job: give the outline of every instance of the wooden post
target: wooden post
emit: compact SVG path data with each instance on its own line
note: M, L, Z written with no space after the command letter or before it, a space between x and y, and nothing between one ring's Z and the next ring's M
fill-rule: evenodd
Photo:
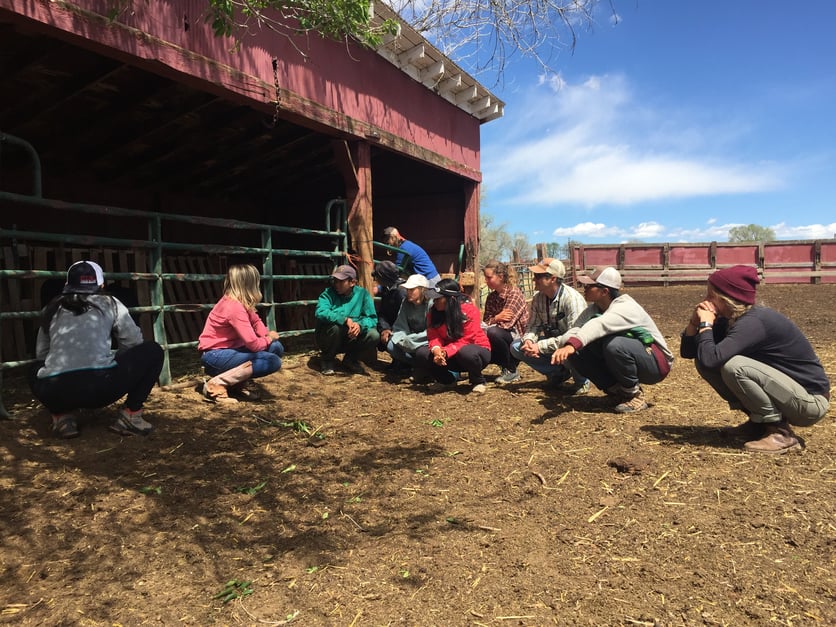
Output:
M335 156L346 186L346 196L348 209L347 222L352 247L356 256L354 260L357 268L359 285L371 291L373 287L372 273L373 269L373 218L372 195L372 176L370 158L370 143L363 141L358 141L349 145L345 142L334 142Z

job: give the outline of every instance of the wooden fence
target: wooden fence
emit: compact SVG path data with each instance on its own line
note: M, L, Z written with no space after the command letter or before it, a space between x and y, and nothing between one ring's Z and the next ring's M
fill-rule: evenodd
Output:
M663 285L705 281L710 273L718 269L740 264L756 267L765 283L836 283L836 239L820 240L777 241L758 243L682 243L578 245L572 251L571 270L572 280L580 273L593 268L612 266L620 271L626 284Z

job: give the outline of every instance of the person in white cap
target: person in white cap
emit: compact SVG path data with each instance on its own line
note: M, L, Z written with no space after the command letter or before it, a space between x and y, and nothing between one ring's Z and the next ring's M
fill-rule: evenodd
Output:
M356 270L351 265L340 265L331 273L331 285L323 291L318 300L315 312L316 325L315 330L315 341L321 352L321 373L327 376L335 374L334 366L337 353L345 353L342 364L349 373L360 374L365 371L360 363L360 356L367 350L376 346L379 340L379 334L376 327L378 320L373 300L369 292L357 284Z
M573 326L578 317L586 307L586 301L578 291L564 283L565 266L559 259L545 258L538 265L527 267L533 275L536 291L531 304L531 313L526 333L511 345L511 353L514 357L548 378L549 382L563 393L580 395L588 393L590 385L587 378L574 372L568 364L552 364L551 359L552 353L560 347L562 336ZM564 383L573 376L573 384Z
M93 261L75 262L67 271L67 280L62 292L44 307L36 341L36 358L40 361L33 370L29 383L35 397L46 406L52 415L54 435L61 438L72 438L80 435L75 411L84 408L97 409L111 404L127 394L125 401L110 429L124 435L148 435L154 427L143 418L143 405L159 377L164 359L163 349L154 341L144 341L141 332L123 303L113 296L103 292L104 276L101 267ZM117 347L115 354L112 347L115 340Z
M631 413L649 408L640 385L660 383L670 371L674 358L657 326L647 312L629 295L619 293L623 286L620 274L615 267L605 267L578 279L584 286L584 295L590 304L577 319L574 326L561 337L561 346L552 355L552 364L567 363L579 373L587 377L616 401L615 411L619 413Z
M425 290L428 286L428 281L422 274L412 274L402 286L407 294L401 304L397 317L392 327L392 334L387 345L387 351L392 358L391 373L397 376L408 376L413 368L416 351L421 347L428 345L427 332L427 314L431 303L425 294Z

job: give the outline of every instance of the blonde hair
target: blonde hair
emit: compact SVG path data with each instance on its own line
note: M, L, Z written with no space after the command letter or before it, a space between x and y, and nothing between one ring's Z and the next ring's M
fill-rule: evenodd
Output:
M247 310L254 311L256 306L262 299L262 293L260 289L260 281L261 279L259 271L251 264L237 264L229 267L227 274L224 280L224 295L241 303Z
M492 270L494 274L500 276L505 284L513 286L516 286L517 282L517 276L516 272L512 266L495 260L491 260L484 266L483 270L488 269Z
M709 293L714 295L724 302L730 310L731 314L729 317L730 322L734 322L738 319L750 309L751 309L752 305L739 301L728 296L715 288L709 283L708 288Z

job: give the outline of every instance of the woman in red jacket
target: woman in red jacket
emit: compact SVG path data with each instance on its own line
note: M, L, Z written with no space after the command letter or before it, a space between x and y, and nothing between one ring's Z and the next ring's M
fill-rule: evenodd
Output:
M434 288L426 291L427 297L434 300L427 316L427 328L428 346L419 348L416 354L416 367L426 371L438 382L445 385L455 385L457 378L453 372L468 372L473 392L479 394L485 391L485 378L482 372L491 360L490 342L481 326L481 316L479 310L461 290L459 284L451 279L443 279Z

